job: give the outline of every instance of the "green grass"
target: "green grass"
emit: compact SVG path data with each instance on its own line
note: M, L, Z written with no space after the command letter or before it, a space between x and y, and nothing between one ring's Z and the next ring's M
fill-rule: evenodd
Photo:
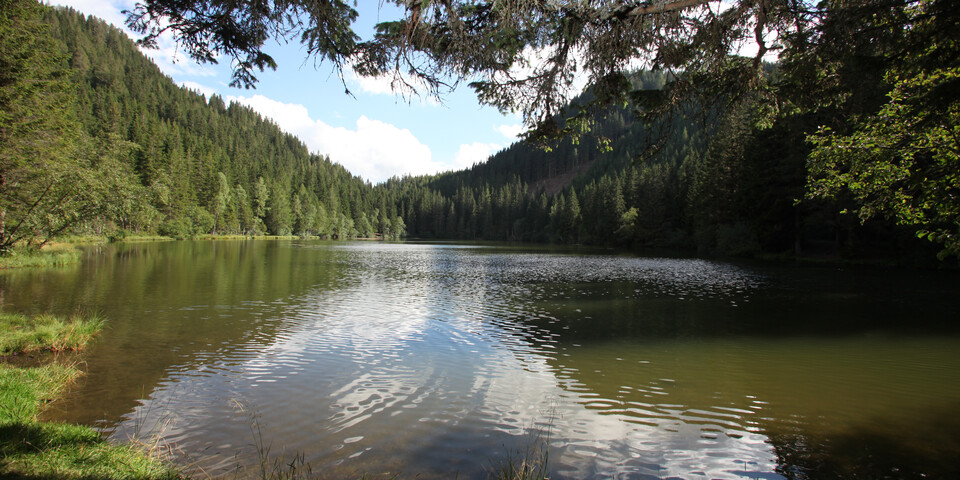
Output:
M173 479L181 477L171 466L130 445L114 445L102 439L99 433L88 427L59 423L38 422L37 417L42 405L56 398L82 373L74 367L54 364L23 369L0 363L0 478L11 479Z
M71 244L61 243L56 243L46 246L40 250L24 248L15 248L0 257L0 269L35 267L57 267L79 263L81 258L81 251Z
M74 366L53 363L37 367L19 368L0 362L0 479L146 479L172 479L183 478L170 465L132 445L115 445L108 442L91 428L61 423L39 422L38 416L43 406L61 395L82 372ZM67 323L46 314L31 319L13 314L0 314L0 334L3 340L3 352L7 354L49 349L82 349L102 326L102 320L73 318Z
M5 355L46 351L60 352L68 350L79 351L99 332L103 325L103 320L95 315L86 318L75 315L66 320L47 314L43 314L33 317L12 313L0 313L0 354Z

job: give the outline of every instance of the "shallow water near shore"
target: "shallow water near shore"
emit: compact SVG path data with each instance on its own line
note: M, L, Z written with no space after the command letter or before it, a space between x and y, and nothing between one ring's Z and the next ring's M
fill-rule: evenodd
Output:
M632 256L603 251L485 245L233 240L111 245L87 248L83 264L70 268L0 273L0 297L4 310L69 314L79 309L102 314L109 324L84 357L88 373L80 385L48 411L48 418L92 425L117 439L158 437L180 461L213 476L235 477L238 467L255 469L264 453L288 460L299 454L319 477L338 478L400 474L402 478L481 478L508 453L544 440L549 446L551 478L847 478L851 477L948 478L960 476L960 314L960 277L950 272L768 265L694 259Z

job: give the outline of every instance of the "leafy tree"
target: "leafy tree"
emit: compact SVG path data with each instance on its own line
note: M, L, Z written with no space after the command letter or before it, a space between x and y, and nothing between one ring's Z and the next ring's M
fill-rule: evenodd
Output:
M260 50L267 39L298 35L306 45L308 54L328 60L342 68L349 54L355 49L358 38L349 27L358 14L347 2L336 0L319 3L306 1L262 2L224 2L216 0L202 0L196 2L150 1L141 3L129 14L128 25L136 31L147 35L141 43L154 47L156 38L165 31L172 31L193 59L203 62L216 63L219 56L224 55L231 60L234 70L233 86L249 86L257 81L253 71L276 67L275 59Z
M616 232L616 237L619 242L629 244L633 239L635 235L638 216L638 211L636 207L632 207L621 215L619 222L619 226Z
M308 9L312 2L296 0L258 9L242 2L142 0L128 18L150 44L161 31L172 31L195 59L211 61L223 53L235 60L236 82L249 86L256 82L252 72L274 65L262 51L268 37L299 36L313 57L342 67L348 64L361 75L391 75L398 90L413 88L434 95L467 80L483 103L523 114L532 138L563 136L604 128L596 112L608 112L610 124L626 125L632 120L607 106L629 104L638 118L649 120L669 111L679 115L692 100L717 118L732 112L745 123L738 128L746 134L728 138L707 157L694 185L705 231L741 222L739 156L753 154L744 147L759 142L757 133L788 120L807 134L825 126L815 137L809 182L810 197L840 200L839 194L848 192L861 219L887 217L894 222L918 227L920 234L944 244L945 254L957 253L956 181L950 141L960 89L954 74L960 55L960 11L953 0L739 0L717 3L704 0L668 0L661 2L510 2L457 0L395 3L404 8L403 18L378 24L374 37L362 41L349 28L357 13L341 2L324 3L326 8ZM495 213L480 189L477 232L490 237ZM561 144L561 151L576 161L591 160L588 151L609 143L605 140L588 145ZM658 84L631 76L637 65L667 73ZM712 197L730 205L722 222L706 215ZM574 87L585 76L590 92L570 107ZM736 47L749 42L756 47L749 57L735 55ZM545 162L545 177L553 177L556 162ZM763 64L768 53L778 55L777 66ZM726 180L704 177L710 171L725 173Z
M254 216L249 201L247 191L242 185L238 183L233 187L234 193L235 208L238 213L238 219L241 232L246 235L252 232L254 228Z
M403 220L400 216L396 216L393 220L391 225L392 239L399 239L406 235L406 228L405 224Z
M810 195L832 197L848 192L854 196L859 206L856 210L861 222L877 216L892 218L900 225L921 226L918 235L942 244L941 258L951 255L960 257L960 103L956 102L946 105L932 105L924 102L923 93L943 88L957 88L960 84L960 68L954 67L903 77L893 77L894 89L890 94L890 102L877 114L857 123L855 132L841 136L826 127L810 138L816 147L812 154Z
M879 111L855 117L850 125L825 126L809 139L816 146L811 157L808 196L833 198L849 193L856 201L855 211L863 222L875 217L889 218L901 225L916 226L918 235L943 245L940 257L960 256L960 111L960 33L956 27L960 14L955 3L943 1L907 2L898 9L899 21L876 22L876 27L892 31L893 45L881 53L885 60L884 83L892 87Z
M323 237L330 235L330 231L328 215L326 210L322 204L319 204L316 210L314 223L316 230L318 236Z
M51 238L100 213L96 189L92 188L99 180L80 148L82 133L76 120L74 86L69 80L69 71L64 66L64 55L45 24L40 22L41 6L32 0L1 0L0 5L0 255L22 241L29 246L42 246Z
M294 219L288 190L282 181L276 181L270 185L266 214L265 223L270 233L274 235L290 235L293 231Z
M341 68L348 63L361 75L393 75L395 87L402 89L420 86L434 96L463 80L470 80L481 101L505 110L519 110L530 125L538 125L540 133L556 134L555 116L566 107L578 74L586 74L595 88L597 104L620 101L633 89L625 74L635 69L635 59L644 59L655 69L686 71L686 77L673 79L679 91L687 88L699 76L698 83L719 88L753 87L764 82L759 61L772 48L768 36L801 36L817 25L824 11L794 0L736 1L726 9L705 0L675 0L655 3L587 2L511 2L454 0L418 2L394 1L406 10L402 19L378 24L376 36L363 42L349 27L358 14L342 1L324 2L322 8L312 8L313 2L298 0L264 5L203 0L187 2L171 0L143 0L128 15L128 26L145 35L141 43L151 46L162 32L172 32L194 60L211 63L222 54L234 61L234 83L250 87L256 80L253 72L274 66L274 60L263 51L267 38L297 37L306 44L308 55ZM749 38L759 46L753 61L740 62L727 57L735 45ZM568 133L589 120L580 115L571 127L561 130Z
M258 226L264 226L268 210L269 212L268 202L270 198L269 190L262 176L259 176L254 186L254 207L253 211L257 221ZM261 231L265 231L265 228L257 228Z

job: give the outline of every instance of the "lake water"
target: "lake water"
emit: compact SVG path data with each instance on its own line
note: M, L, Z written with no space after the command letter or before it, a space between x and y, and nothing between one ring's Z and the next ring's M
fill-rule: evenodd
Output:
M303 460L317 477L334 478L483 478L506 458L546 447L551 478L689 479L738 478L960 478L960 280L956 273L735 263L696 259L639 257L603 251L492 246L284 241L196 241L90 247L82 265L55 270L28 270L0 273L0 302L6 311L71 313L77 310L102 313L110 323L84 357L88 375L47 413L49 418L94 425L115 439L155 440L190 468L229 478L255 473L260 462Z

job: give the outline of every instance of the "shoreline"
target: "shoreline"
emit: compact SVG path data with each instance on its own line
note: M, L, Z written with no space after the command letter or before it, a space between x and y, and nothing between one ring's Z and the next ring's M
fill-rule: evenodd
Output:
M29 318L18 315L1 313L0 320L4 327L0 333L0 444L0 477L15 479L50 478L69 479L101 478L106 479L180 480L186 477L171 463L132 444L114 444L105 439L95 430L86 426L37 420L44 406L63 395L84 372L78 368L78 356L104 325L102 319L73 317L66 321L43 315ZM60 325L52 335L44 331L51 322ZM78 337L72 333L81 330L89 334ZM36 340L24 345L23 336Z

